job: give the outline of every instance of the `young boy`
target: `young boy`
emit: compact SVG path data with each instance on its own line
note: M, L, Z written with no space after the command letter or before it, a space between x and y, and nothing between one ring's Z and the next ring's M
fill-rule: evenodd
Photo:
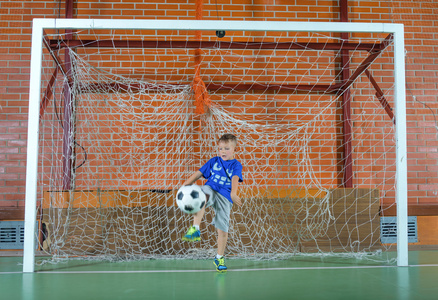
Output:
M230 213L233 203L242 206L241 200L237 193L239 182L243 182L242 175L242 164L234 158L234 153L237 142L237 138L231 134L225 134L218 141L218 156L211 159L190 177L183 185L189 185L194 183L202 176L208 181L201 187L207 198L207 204L198 212L194 214L193 225L182 239L185 241L200 241L200 232L199 227L205 212L205 207L212 206L215 212L215 216L212 223L217 229L218 234L217 239L218 250L214 261L217 271L222 272L227 270L224 261L224 254L228 236Z

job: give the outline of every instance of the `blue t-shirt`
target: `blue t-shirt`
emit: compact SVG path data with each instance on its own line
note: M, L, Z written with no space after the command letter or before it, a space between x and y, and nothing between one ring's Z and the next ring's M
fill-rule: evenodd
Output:
M213 157L198 170L203 174L203 177L208 180L205 184L210 186L211 188L219 193L225 197L232 203L231 194L231 180L233 176L239 176L239 182L243 182L242 175L242 166L240 162L235 159L225 161L220 157Z

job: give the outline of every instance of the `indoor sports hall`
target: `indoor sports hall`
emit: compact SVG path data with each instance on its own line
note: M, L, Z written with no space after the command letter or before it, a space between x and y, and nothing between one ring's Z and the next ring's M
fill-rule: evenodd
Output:
M85 0L0 0L0 94L0 278L3 299L436 299L438 267L438 23L438 2L433 0L408 1L238 0Z

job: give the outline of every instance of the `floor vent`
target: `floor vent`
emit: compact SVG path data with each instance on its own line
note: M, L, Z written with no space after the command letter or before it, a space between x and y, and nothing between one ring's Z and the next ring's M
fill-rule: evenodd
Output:
M380 222L381 239L381 243L386 244L392 244L397 243L397 217L381 217ZM417 216L408 216L408 243L414 243L418 242L417 223Z
M0 250L23 249L24 243L24 221L0 221Z

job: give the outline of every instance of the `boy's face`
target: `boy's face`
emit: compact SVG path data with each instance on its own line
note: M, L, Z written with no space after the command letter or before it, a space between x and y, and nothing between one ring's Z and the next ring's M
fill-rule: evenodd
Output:
M234 154L235 146L233 142L225 142L221 141L218 143L218 147L219 155L223 160L230 160L234 159Z

